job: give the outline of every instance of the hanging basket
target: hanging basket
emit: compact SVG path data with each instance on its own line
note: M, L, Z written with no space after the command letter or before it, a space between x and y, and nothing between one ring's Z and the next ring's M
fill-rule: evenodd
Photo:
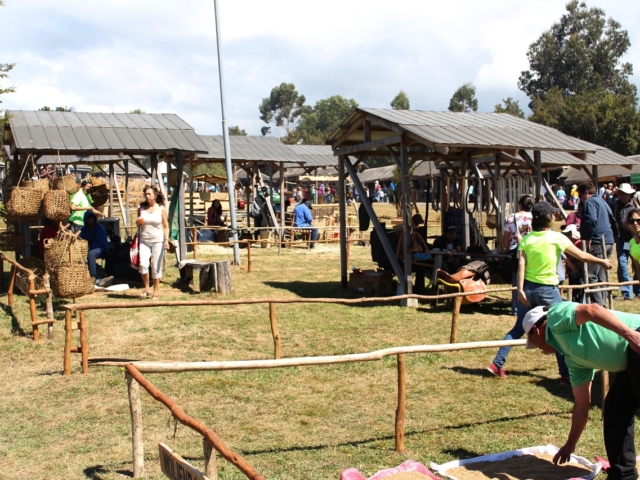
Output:
M65 264L58 266L51 275L50 285L54 296L61 298L68 298L75 299L93 293L95 289L94 281L90 275L86 265L77 263Z
M23 267L32 271L36 275L35 282L35 290L42 290L45 288L44 283L43 276L45 273L45 265L43 261L37 258L33 257L24 257L17 261ZM16 274L20 276L28 282L28 275L22 271L18 270Z
M0 232L0 250L4 251L8 251L21 252L23 248L24 244L24 235L21 233L9 231Z
M71 216L70 203L70 195L64 190L50 190L44 194L43 201L43 208L45 217L54 221L65 221Z
M49 191L49 179L43 178L44 179L30 180L23 180L21 183L21 187L29 189L39 190L43 192Z
M40 219L42 216L42 202L43 192L40 190L31 189L23 187L14 187L9 200L6 205L6 209L8 216L20 221L28 221L33 218Z
M88 192L91 198L91 203L93 207L99 207L107 203L109 196L109 190L107 186L103 184L91 187Z
M58 266L69 264L84 264L88 251L88 242L77 238L71 234L63 235L58 238L45 240L44 245L44 261L47 272L53 273Z
M70 195L76 193L79 189L74 174L69 174L71 175L67 175L53 179L52 184L52 190L65 190Z

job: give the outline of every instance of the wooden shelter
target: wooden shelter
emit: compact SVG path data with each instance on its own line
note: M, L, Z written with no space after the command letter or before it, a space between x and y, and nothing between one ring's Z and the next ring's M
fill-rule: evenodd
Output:
M128 158L139 164L135 156L149 156L151 160L151 177L157 178L158 157L162 156L169 162L174 163L181 177L186 159L191 160L201 153L207 153L207 148L191 126L175 114L144 114L35 111L8 111L10 127L2 141L9 146L9 157L6 161L21 169L31 156L36 162L44 155L90 156L101 156L101 162L110 164L110 180L114 180L113 164ZM180 183L178 190L180 251L183 259L186 255L186 240L184 218L184 184ZM24 255L29 255L30 245L26 233ZM25 234L29 229L29 224L21 221ZM87 163L86 158L78 163ZM123 167L126 173L126 162Z
M625 182L640 185L640 182L635 181L635 175L640 175L640 155L626 157L634 164L629 168L619 165L608 165L600 167L598 171L598 182L610 182L621 183ZM559 177L560 181L568 185L577 184L584 181L591 181L592 177L589 172L579 168L573 167L567 167Z
M350 175L359 191L365 191L356 173L356 166L369 156L390 157L401 172L404 266L400 265L369 200L363 196L362 200L395 273L406 293L412 293L410 242L411 227L410 188L410 169L418 159L433 162L440 172L441 178L457 178L465 192L470 178L502 178L516 174L535 179L534 192L537 196L543 191L544 169L564 165L575 165L590 170L596 182L598 165L630 165L628 159L602 147L565 135L557 130L506 114L409 111L357 108L327 140L339 160L339 175L342 181L346 173ZM345 205L341 202L341 278L343 286L347 286ZM469 245L469 215L464 214L464 247ZM504 216L505 211L498 211L497 215ZM343 188L344 182L338 184Z

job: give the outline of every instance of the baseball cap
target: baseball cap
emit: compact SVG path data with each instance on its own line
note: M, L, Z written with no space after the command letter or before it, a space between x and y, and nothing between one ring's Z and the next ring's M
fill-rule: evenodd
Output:
M456 230L457 227L454 225L448 225L446 229L447 231Z
M535 204L532 208L532 215L534 219L542 218L547 216L551 213L560 212L560 208L553 208L548 202L542 201Z
M576 224L569 224L571 225L566 225L564 229L561 230L562 233L567 234L571 234L571 238L574 240L578 240L581 238L580 233Z
M523 327L524 331L527 335L527 339L525 347L527 349L535 349L538 347L532 343L528 337L528 335L532 327L540 320L547 315L547 311L548 307L542 306L538 306L530 310L525 316L523 320Z

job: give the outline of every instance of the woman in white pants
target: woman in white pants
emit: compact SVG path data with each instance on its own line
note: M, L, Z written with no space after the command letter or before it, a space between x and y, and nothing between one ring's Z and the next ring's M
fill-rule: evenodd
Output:
M145 201L140 206L138 221L140 228L139 242L140 270L144 286L144 291L140 298L149 298L149 277L150 271L153 279L153 299L157 300L159 291L159 282L162 275L162 264L165 250L169 249L169 229L167 211L164 205L164 196L153 187L146 185L143 190Z

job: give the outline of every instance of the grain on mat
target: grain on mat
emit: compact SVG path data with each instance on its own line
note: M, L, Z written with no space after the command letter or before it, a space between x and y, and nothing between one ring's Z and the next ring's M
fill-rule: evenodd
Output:
M504 460L472 463L463 466L448 470L446 475L455 477L459 480L484 480L498 478L502 480L554 480L565 479L587 475L591 470L584 466L573 463L560 465L553 464L553 456L541 454L531 455L515 456Z
M401 472L385 477L385 480L424 480L430 478L426 475L418 472Z

